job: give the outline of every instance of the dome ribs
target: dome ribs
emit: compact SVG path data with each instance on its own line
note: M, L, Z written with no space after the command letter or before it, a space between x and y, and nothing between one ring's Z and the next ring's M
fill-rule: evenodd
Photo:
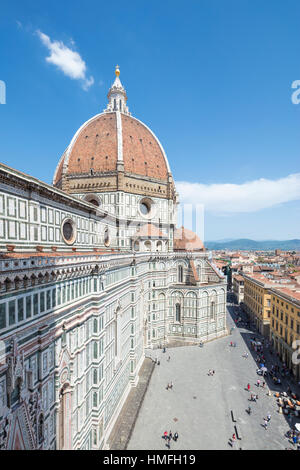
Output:
M167 169L164 157L158 143L155 138L144 125L132 117L122 115L123 145L123 155L125 170L126 172L161 179L167 179Z
M90 123L82 130L73 147L70 154L67 174L85 173L89 175L91 168L96 172L116 171L117 155L116 119L114 113L109 113L111 114L102 115ZM78 157L81 160L78 162Z

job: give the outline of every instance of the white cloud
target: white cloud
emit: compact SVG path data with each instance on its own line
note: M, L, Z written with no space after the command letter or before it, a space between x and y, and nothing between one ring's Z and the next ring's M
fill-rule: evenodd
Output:
M94 84L94 79L91 75L91 77L86 79L83 84L82 86L85 91L87 91L90 87L91 86Z
M300 173L295 173L277 180L260 179L240 184L208 184L181 182L176 182L176 187L179 193L180 203L204 204L206 210L212 212L221 214L249 212L254 212L294 200L300 200Z
M85 61L81 58L80 54L66 46L62 41L51 41L50 37L38 30L37 34L44 45L48 48L50 55L46 57L46 61L55 65L67 76L73 79L82 81L82 86L84 90L88 90L89 87L94 83L94 79L92 76L88 78L86 74L87 69ZM72 46L74 46L74 42L72 39L71 42Z

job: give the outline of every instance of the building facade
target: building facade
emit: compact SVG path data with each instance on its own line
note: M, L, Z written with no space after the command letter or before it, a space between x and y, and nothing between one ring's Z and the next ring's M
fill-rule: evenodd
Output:
M300 338L300 292L286 288L275 288L270 289L271 303L270 341L274 349L279 355L280 359L284 362L295 378L299 381L300 379L300 375L299 356L295 353L299 348L299 343L294 344L294 340L299 342Z
M265 336L269 336L270 321L271 311L271 297L268 289L273 286L271 284L264 276L257 274L247 275L243 273L244 283L244 303L243 307L248 314L251 320L256 326L259 332Z
M238 274L233 274L232 279L232 289L235 296L237 300L238 304L240 304L244 302L244 277Z
M92 118L80 127L58 163L52 186L0 164L0 449L103 449L130 389L137 384L146 349L170 345L173 341L190 342L208 341L226 335L226 279L210 260L201 240L192 232L184 228L176 229L176 213L178 198L167 157L160 142L148 127L129 113L126 93L120 81L117 67L115 81L108 93L108 105L104 112Z

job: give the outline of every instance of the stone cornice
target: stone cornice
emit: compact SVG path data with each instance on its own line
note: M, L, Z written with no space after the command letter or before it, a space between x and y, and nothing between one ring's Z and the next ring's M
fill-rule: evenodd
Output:
M87 202L79 200L79 199L41 181L35 178L22 173L3 164L0 164L0 183L6 184L10 186L17 187L31 193L33 192L52 200L60 202L70 207L78 209L96 215L96 209L94 205Z
M178 259L194 258L207 258L203 253L177 253L173 252L165 253L150 252L136 253L132 252L128 254L115 254L99 255L91 253L86 255L71 256L71 255L48 257L46 255L42 256L10 258L0 259L0 292L4 293L45 284L76 278L88 275L98 275L122 266L130 266L140 262L174 261Z

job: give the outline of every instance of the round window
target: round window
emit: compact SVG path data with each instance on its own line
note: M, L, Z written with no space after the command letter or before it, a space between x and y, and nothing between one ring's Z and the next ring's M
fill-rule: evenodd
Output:
M62 236L66 244L72 244L75 242L76 236L76 227L74 221L71 219L65 219L62 224L61 230L62 232Z
M153 216L154 203L153 202L150 198L144 198L140 201L139 206L139 211L142 216L148 219L152 216Z
M100 201L101 202L98 196L97 196L93 194L90 194L85 197L85 201L86 201L92 204L97 207L101 206L100 205Z
M150 208L148 204L144 202L141 202L140 206L140 210L143 215L147 215L150 211Z
M110 244L109 230L107 227L104 232L104 244L105 246L109 246Z
M89 202L94 205L98 207L99 207L99 202L95 199L91 199Z

